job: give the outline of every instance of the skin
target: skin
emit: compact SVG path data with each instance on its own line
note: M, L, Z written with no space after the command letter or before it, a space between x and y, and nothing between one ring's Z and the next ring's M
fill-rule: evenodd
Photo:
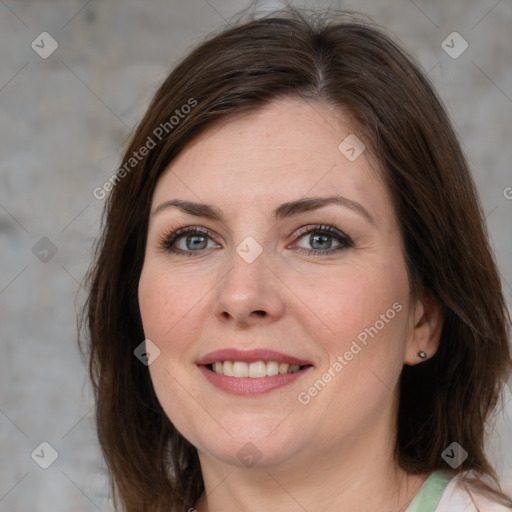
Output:
M257 111L210 129L183 150L162 175L154 192L151 213L163 202L177 198L208 203L223 211L225 222L192 216L170 207L150 216L146 254L139 285L139 302L145 335L157 345L161 354L149 367L156 394L171 422L198 450L206 491L195 506L198 512L275 510L404 511L428 475L407 475L394 461L399 379L403 364L419 364L418 351L423 350L431 357L437 349L442 323L439 307L425 295L412 299L396 218L388 194L366 150L352 163L337 147L350 133L359 133L346 116L323 103L282 98ZM310 361L315 367L294 383L258 396L233 396L210 385L194 362L209 352L229 346L241 349L268 348ZM372 326L397 302L403 307L307 405L298 402L298 394L308 390L348 349L366 327ZM305 197L327 196L335 193L361 204L373 218L373 223L357 211L336 204L277 221L270 214L280 204ZM159 243L173 227L200 226L216 234L199 251L183 237L175 244L199 256L188 257L160 249ZM318 245L309 234L295 236L299 227L330 224L353 240L354 246L329 254L309 255L297 249L331 251L342 244L334 237ZM250 235L264 250L254 262L248 264L235 250ZM261 458L248 468L236 453L251 441Z

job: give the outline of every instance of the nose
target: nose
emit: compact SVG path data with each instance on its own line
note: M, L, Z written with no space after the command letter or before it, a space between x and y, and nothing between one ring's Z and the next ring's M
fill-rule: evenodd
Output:
M213 314L222 322L230 322L239 327L245 327L259 323L270 323L276 321L284 313L284 301L282 295L284 286L276 275L276 271L269 266L270 258L265 249L253 262L246 261L240 254L233 250L226 267L223 267L223 274L215 289L212 299Z

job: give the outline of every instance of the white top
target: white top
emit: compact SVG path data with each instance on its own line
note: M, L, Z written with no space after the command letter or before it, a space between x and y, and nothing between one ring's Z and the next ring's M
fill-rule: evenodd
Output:
M435 507L435 512L509 512L512 510L512 506L509 508L495 502L471 489L471 495L462 487L460 475L456 475L448 482L436 509Z
M462 480L463 476L475 476L472 471L464 472L462 475L443 470L439 470L431 473L425 481L405 512L512 512L512 501L510 507L496 503L493 499L486 496L469 484L469 491L464 488Z

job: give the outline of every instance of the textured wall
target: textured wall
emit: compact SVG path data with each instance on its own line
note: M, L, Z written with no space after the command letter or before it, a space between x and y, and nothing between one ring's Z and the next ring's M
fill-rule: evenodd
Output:
M102 202L93 196L94 187L101 186L117 167L123 143L144 110L155 89L174 64L193 44L248 3L225 0L148 0L142 3L135 0L0 0L0 324L0 512L112 511L102 461L94 434L91 394L76 343L76 309L83 299L83 292L76 298L98 230ZM392 32L429 72L449 110L474 171L498 262L502 272L508 303L512 304L512 239L510 231L512 188L512 2L504 0L457 1L395 0L364 0L342 5L362 11ZM489 447L505 487L512 493L512 397L510 393ZM52 449L39 443L48 442L59 455L47 470L38 466L52 462ZM299 5L327 7L329 2L295 3Z

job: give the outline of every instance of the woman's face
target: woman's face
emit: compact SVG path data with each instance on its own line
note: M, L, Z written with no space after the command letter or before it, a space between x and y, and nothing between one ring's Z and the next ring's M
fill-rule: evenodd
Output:
M148 368L160 403L175 427L197 448L202 462L209 460L241 466L287 464L327 457L362 442L374 431L391 435L397 400L397 384L404 362L414 359L413 335L415 320L397 222L386 189L370 166L367 152L354 139L354 126L324 103L278 100L265 108L207 132L191 144L171 164L157 183L152 203L145 259L139 285L139 301L145 335L161 351ZM178 208L167 202L176 200L210 205ZM171 233L179 228L200 230L171 239ZM223 220L206 214L213 209ZM317 202L301 204L314 197Z

